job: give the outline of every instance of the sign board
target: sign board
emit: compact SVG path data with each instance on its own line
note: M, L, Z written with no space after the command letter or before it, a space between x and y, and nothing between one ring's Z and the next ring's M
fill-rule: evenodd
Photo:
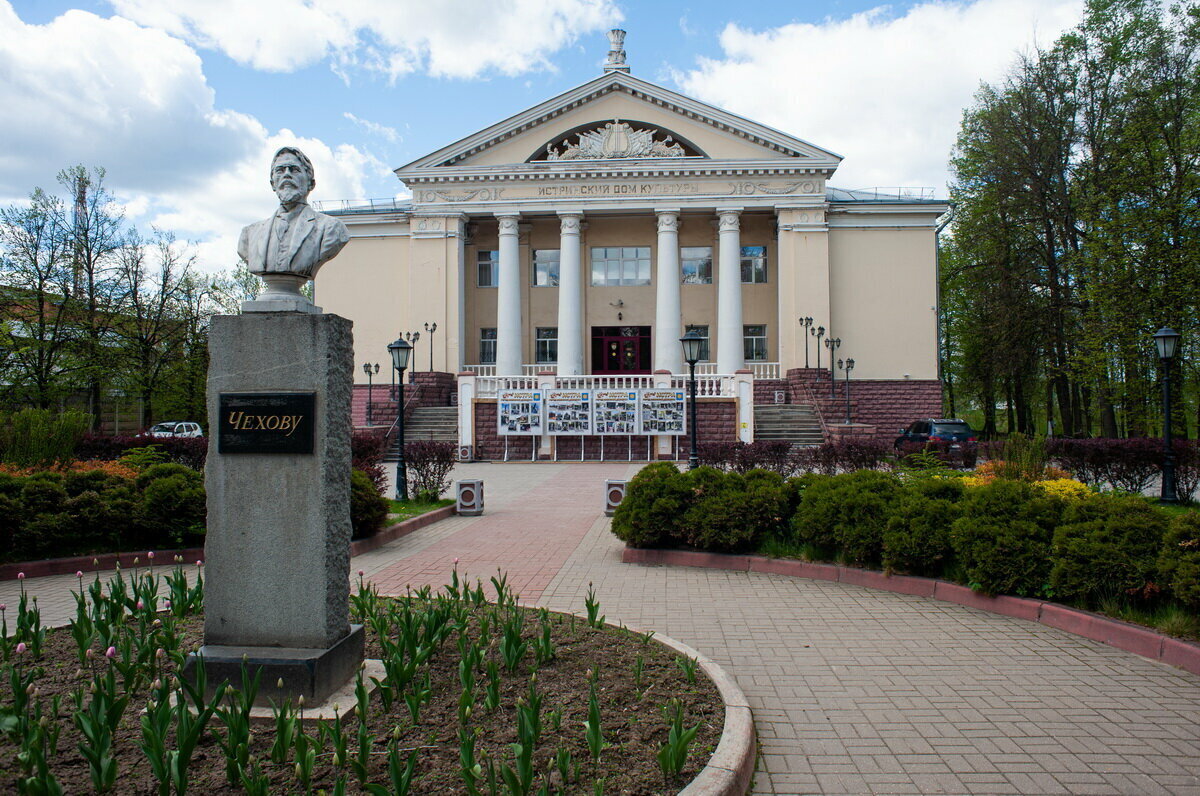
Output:
M218 454L250 453L275 454L312 454L314 450L315 420L315 393L219 393L217 430Z
M686 433L685 394L683 390L642 390L641 395L640 428L639 433L645 435L681 435Z
M594 398L594 419L595 433L602 435L632 435L637 433L638 401L638 392L634 390L597 390L593 392Z
M502 391L498 394L497 409L498 435L531 436L544 434L544 393L540 390L527 390L523 391Z
M546 432L551 435L592 435L592 393L588 390L547 390L546 395Z

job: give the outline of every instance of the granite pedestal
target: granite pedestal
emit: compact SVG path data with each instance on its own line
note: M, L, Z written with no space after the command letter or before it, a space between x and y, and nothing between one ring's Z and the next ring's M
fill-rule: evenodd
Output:
M227 679L237 685L242 663L263 670L259 702L304 694L307 704L318 703L350 679L363 660L363 630L349 624L351 401L353 364L351 322L335 315L299 313L252 313L211 319L208 403L211 437L206 469L207 519L204 646L200 650L211 686ZM313 395L312 453L231 453L233 435L219 416L222 396L299 394ZM265 422L259 428L279 427L282 434L296 425ZM184 676L198 664L195 654L189 659ZM239 415L240 429L254 426Z

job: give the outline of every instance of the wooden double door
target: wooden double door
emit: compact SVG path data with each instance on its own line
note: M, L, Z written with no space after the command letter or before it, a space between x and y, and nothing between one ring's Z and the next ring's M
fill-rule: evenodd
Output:
M651 326L620 326L618 327L592 327L592 373L596 375L627 375L651 373Z

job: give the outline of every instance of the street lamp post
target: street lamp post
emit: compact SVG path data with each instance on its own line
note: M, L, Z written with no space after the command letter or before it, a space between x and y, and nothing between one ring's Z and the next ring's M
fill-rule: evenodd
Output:
M1164 447L1162 469L1162 481L1160 503L1175 503L1179 500L1176 493L1175 460L1172 443L1170 378L1171 362L1176 355L1181 335L1170 327L1163 327L1157 331L1153 337L1156 345L1162 372L1163 432L1163 441Z
M693 330L687 332L680 340L683 347L684 359L689 367L689 401L690 405L689 422L690 441L689 470L695 470L698 466L696 391L695 367L701 356L701 350L705 339Z
M836 374L834 358L836 350L841 344L841 339L830 336L823 342L830 350L831 399L836 397Z
M414 348L421 336L421 331L414 331L412 332L407 332L403 334L404 339L410 343L412 348ZM413 372L415 375L415 362ZM410 375L410 383L412 378Z
M819 326L814 329L810 329L810 334L816 337L816 367L819 371L821 368L821 347L822 339L825 333L825 329L823 326Z
M837 366L845 371L845 406L846 412L844 421L847 425L851 423L850 379L850 371L852 371L855 365L855 360L852 358L847 358L844 362L840 358L837 363Z
M812 317L799 318L799 322L806 331L803 333L805 341L805 353L806 357L805 362L805 369L809 368L809 331L813 321Z
M363 363L363 370L368 379L368 398L366 414L366 424L369 426L373 425L372 419L373 417L372 411L373 397L373 375L378 373L380 369L380 364Z
M431 324L427 322L424 325L425 330L428 334L430 338L429 342L430 350L430 364L429 371L433 372L433 363L434 351L432 343L432 337L438 327L436 322Z
M394 370L398 373L399 393L397 417L398 443L398 459L396 480L395 499L404 501L408 499L407 479L405 455L404 426L404 411L403 382L404 372L407 368L413 348L411 344L401 337L387 347L392 358Z

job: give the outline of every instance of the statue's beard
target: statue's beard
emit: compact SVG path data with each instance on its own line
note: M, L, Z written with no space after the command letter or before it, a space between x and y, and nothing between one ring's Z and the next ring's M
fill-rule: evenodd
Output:
M306 197L306 193L298 186L292 183L279 183L276 189L276 194L282 204L290 204L304 201Z

